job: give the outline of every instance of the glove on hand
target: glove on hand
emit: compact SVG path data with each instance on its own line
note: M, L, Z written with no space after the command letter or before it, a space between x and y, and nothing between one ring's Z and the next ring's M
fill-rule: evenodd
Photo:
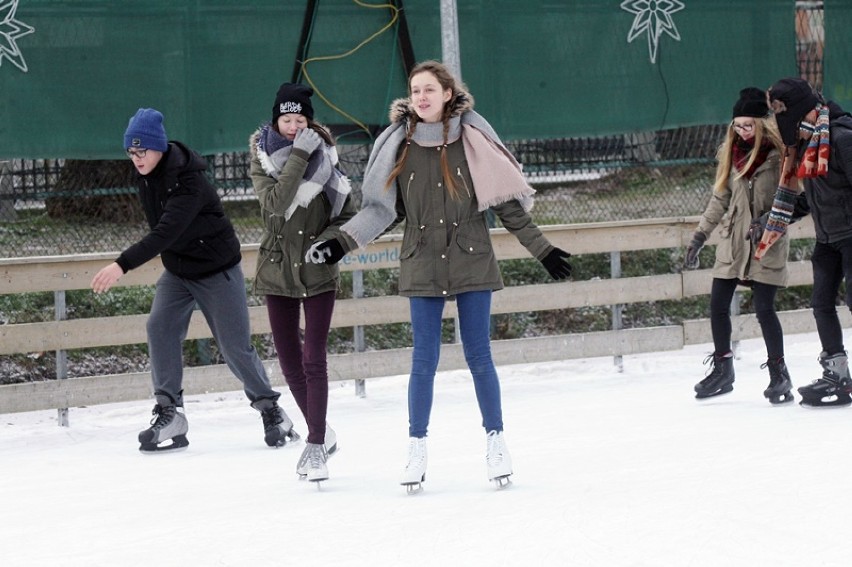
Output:
M327 263L328 264L336 264L345 256L345 252L342 246L336 238L328 241L319 241L315 243L310 247L305 256L305 261L317 264Z
M695 269L699 267L699 253L705 243L707 237L702 231L696 231L693 235L692 239L687 248L684 265L688 269Z
M294 149L300 149L304 151L309 155L313 153L322 143L322 138L316 131L310 128L305 128L298 131L294 139L293 145Z
M746 236L746 240L751 240L752 245L756 247L759 243L763 235L769 215L769 213L765 213L752 221Z
M552 278L557 280L566 279L572 275L572 268L571 264L567 262L567 258L571 258L571 254L559 248L555 247L540 261L544 266Z

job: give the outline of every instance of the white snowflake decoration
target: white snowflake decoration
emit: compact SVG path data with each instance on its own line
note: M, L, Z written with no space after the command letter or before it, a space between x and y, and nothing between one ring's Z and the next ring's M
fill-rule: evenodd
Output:
M624 11L636 14L627 39L628 44L641 34L646 33L647 37L650 60L653 65L656 60L660 36L664 32L675 40L680 41L679 33L671 15L685 8L684 3L677 0L624 0L620 6Z

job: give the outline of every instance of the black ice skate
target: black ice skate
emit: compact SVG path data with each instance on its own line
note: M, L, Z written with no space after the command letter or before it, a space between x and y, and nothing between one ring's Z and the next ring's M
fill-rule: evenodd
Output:
M722 355L714 353L710 355L704 360L704 364L711 363L711 369L708 375L694 387L697 399L703 399L717 396L729 393L733 390L733 384L735 380L735 375L733 365L733 354L730 352Z
M852 379L849 374L847 353L843 352L829 356L826 352L821 352L819 360L824 369L822 377L816 380L807 386L800 387L798 391L802 398L800 405L808 407L842 407L852 404Z
M293 428L293 423L282 407L278 406L277 401L270 399L261 399L251 404L253 408L257 409L261 414L264 429L265 441L269 447L282 447L288 442L299 441L300 437Z
M768 359L766 363L762 364L760 368L768 368L770 376L770 382L768 386L764 391L764 396L773 404L781 404L793 401L794 397L791 391L792 385L788 370L783 358Z
M186 435L188 431L188 423L181 407L175 405L168 396L156 395L157 402L152 411L154 417L149 428L139 433L138 438L140 445L139 450L144 453L151 453L184 449L189 445ZM172 441L167 445L161 445L167 441Z

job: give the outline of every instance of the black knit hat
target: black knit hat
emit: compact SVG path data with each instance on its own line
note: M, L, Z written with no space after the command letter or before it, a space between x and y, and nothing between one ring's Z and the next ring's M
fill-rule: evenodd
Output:
M768 113L768 107L766 99L766 95L764 91L755 87L748 87L740 90L740 97L733 106L732 118L741 117L749 117L760 118L765 117Z
M300 114L309 119L313 119L314 111L310 99L314 91L311 87L305 85L293 83L283 83L279 88L277 93L272 111L272 122L275 123L281 114L293 113Z
M820 96L807 81L799 78L784 78L775 83L768 91L768 97L783 141L786 146L793 146L797 144L798 138L798 128L803 118L817 106L823 100Z

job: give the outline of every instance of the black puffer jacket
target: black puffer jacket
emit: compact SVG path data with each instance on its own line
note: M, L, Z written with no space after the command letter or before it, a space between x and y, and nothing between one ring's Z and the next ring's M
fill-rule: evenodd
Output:
M126 273L160 254L165 268L177 276L189 279L199 279L225 270L241 262L240 245L232 225L226 216L216 189L205 176L206 160L182 143L172 141L157 167L150 174L138 176L139 195L151 231L141 240L124 251L116 261Z

